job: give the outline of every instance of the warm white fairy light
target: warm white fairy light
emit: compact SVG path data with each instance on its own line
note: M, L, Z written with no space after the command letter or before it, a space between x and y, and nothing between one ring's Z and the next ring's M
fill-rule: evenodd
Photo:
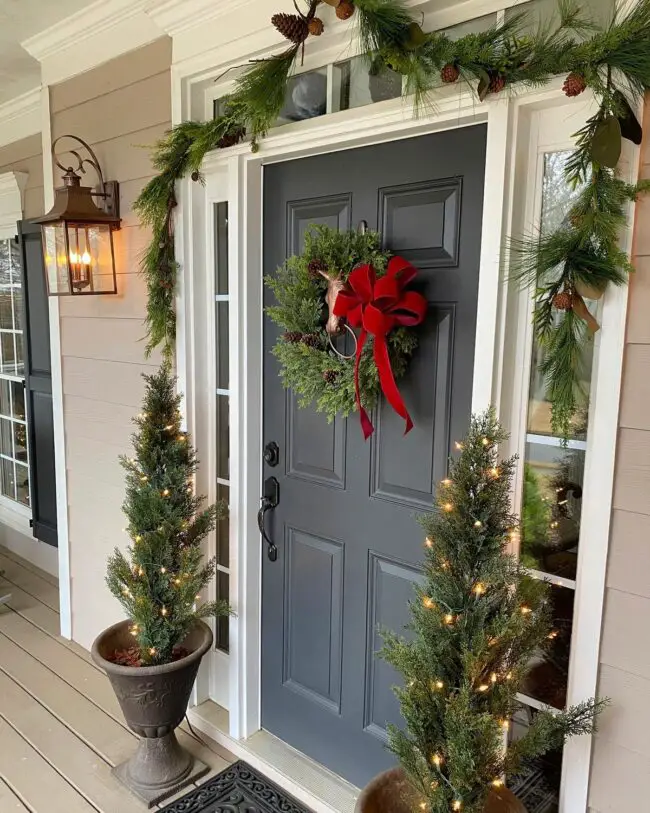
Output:
M431 758L431 762L438 768L442 765L443 759L441 755L437 753L433 754Z
M528 606L526 605L522 605L520 609L520 610L523 615L527 615L531 613L532 613L532 609Z
M160 568L160 572L161 574L165 574L167 571L165 567L164 566Z
M425 542L425 546L428 548L432 548L434 543L433 544L433 540L430 537L426 537Z
M174 580L174 584L176 585L180 585L181 583L181 582L180 578L175 578Z
M439 690L443 689L444 687L444 682L440 680L436 680L435 682L434 680L434 687Z
M508 672L505 677L506 681L511 681L513 676L512 673L513 672Z
M483 437L482 440L482 444L483 446L487 446L490 445L490 439L486 437Z
M140 542L142 540L142 536L140 535L136 535L134 539L135 542Z
M155 656L157 650L153 647L149 649L149 655L151 656Z
M449 502L445 503L444 503L442 507L445 512L451 512L453 509L453 504Z
M479 582L477 583L476 583L472 589L472 591L475 595L480 596L486 593L486 587L483 583Z
M497 479L500 475L500 470L496 467L492 467L490 470L490 474L493 478Z
M435 603L432 598L428 596L424 596L422 600L423 606L427 609L432 609L435 605Z
M500 778L496 778L491 782L492 786L496 788L503 787L504 785L504 781Z
M426 802L421 802L419 806L422 811L426 810L428 806Z
M162 495L166 497L169 496L170 492L171 491L167 488L166 488L162 491Z
M186 439L184 435L179 435L177 439L180 442L184 442Z
M441 569L445 571L449 569L449 563L447 560L443 560L441 563Z
M501 723L502 728L506 731L508 731L510 727L510 723L509 720L502 720Z
M173 424L169 424L164 427L165 431L172 431L174 428Z
M147 475L142 475L140 478L141 482L148 482L148 478L149 479Z
M451 614L447 614L444 616L444 620L445 624L449 625L453 624L454 620L454 616Z
M145 575L144 574L144 569L141 567L139 567L138 571L138 575L141 576Z
M559 634L557 630L553 630L548 634L547 638L550 640L554 640L558 635Z
M481 685L477 687L477 691L481 693L488 691L490 685L486 684L481 684Z
M461 811L462 807L462 802L459 800L455 800L452 804L452 810L456 812Z
M482 523L480 520L476 520L474 523L474 527L478 528L482 527Z
M441 480L442 485L448 487L452 484L452 480L448 478Z
M491 675L491 681L494 685L497 682L498 678L496 673L494 671Z
M458 441L455 441L454 445L456 449L457 450L461 450L464 448L462 443Z
M198 594L195 596L195 600L199 601L201 598L202 597Z
M163 606L161 609L161 614L162 616L166 616L168 615L168 611L166 607Z

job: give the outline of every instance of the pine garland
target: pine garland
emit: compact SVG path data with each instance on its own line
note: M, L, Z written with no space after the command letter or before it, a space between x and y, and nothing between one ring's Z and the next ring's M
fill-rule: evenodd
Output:
M516 518L510 514L511 482L517 459L499 460L496 448L508 438L491 411L474 417L458 458L450 464L449 477L438 486L434 512L421 518L426 535L424 577L410 605L409 638L385 630L382 657L404 677L402 688L395 689L406 728L389 727L389 745L424 801L419 807L429 813L447 813L451 810L482 813L490 788L503 786L504 779L526 772L532 760L562 745L565 738L593 731L595 718L607 701L591 699L563 711L541 710L524 736L504 748L504 735L518 706L517 695L534 659L550 649L558 633L551 628L550 585L527 576L524 567L507 552L511 538L516 532Z
M626 204L649 187L648 181L630 186L615 176L622 136L638 143L642 133L633 111L650 85L650 0L640 0L625 17L616 12L608 25L600 30L571 0L559 0L557 22L532 33L525 13L483 31L453 40L442 32L424 33L414 14L399 0L354 0L360 49L372 56L374 67L383 64L405 76L407 93L412 95L417 109L427 104L438 87L455 80L467 83L481 99L515 85L542 86L557 75L566 74L565 91L570 96L591 88L599 103L598 112L576 136L576 150L566 170L569 184L585 186L566 226L541 238L534 234L514 243L513 272L526 284L534 284L537 304L534 327L545 352L543 371L547 380L554 430L565 438L572 432L572 418L587 396L580 388L580 358L590 334L579 322L586 316L583 299L575 293L580 282L602 291L609 284L624 284L632 267L618 245L618 234L626 219ZM199 181L201 164L208 151L233 145L248 135L254 151L277 119L285 99L288 82L305 43L292 44L281 53L252 63L239 79L222 115L207 123L185 122L172 129L154 148L154 165L159 174L146 185L135 204L143 222L152 228L152 240L141 265L148 284L147 353L162 343L166 357L173 353L175 337L174 290L177 271L172 230L176 181L188 174ZM566 291L568 308L560 312L552 300ZM320 0L311 0L305 19L312 19Z

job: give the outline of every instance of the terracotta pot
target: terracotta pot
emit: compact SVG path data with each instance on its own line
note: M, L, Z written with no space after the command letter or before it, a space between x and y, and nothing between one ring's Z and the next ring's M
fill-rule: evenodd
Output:
M598 288L583 281L577 280L574 285L576 292L586 299L597 300L603 296L606 286Z
M191 654L172 663L154 666L134 667L118 665L107 659L117 650L127 649L133 645L133 639L129 632L130 621L123 621L112 626L99 635L93 644L91 652L93 659L107 674L129 727L141 738L137 750L131 758L114 769L114 774L150 808L208 771L207 766L197 760L178 743L174 731L184 718L201 659L211 646L213 638L210 628L200 620L191 631L181 645Z
M398 767L384 772L380 774L368 784L359 797L355 809L355 813L412 813L419 808L419 796L408 780L403 769ZM527 813L526 809L519 799L508 789L504 787L491 789L484 808L483 813Z

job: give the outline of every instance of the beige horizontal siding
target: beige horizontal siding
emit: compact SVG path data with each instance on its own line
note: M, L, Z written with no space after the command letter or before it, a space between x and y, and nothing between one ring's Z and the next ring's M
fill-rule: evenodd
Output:
M35 134L28 137L4 146L0 147L0 174L10 171L18 171L27 173L28 177L23 200L23 213L25 218L36 217L44 213L44 196L42 146L41 134Z
M636 206L633 257L636 273L632 275L629 286L628 317L622 386L610 541L600 658L599 695L610 697L611 705L603 714L594 745L589 800L592 813L621 813L628 810L650 810L650 655L650 475L650 292L650 196L644 196ZM646 99L644 118L645 139L641 151L640 177L650 177L650 105Z
M143 186L152 176L151 147L171 125L170 41L165 38L52 88L51 99L53 137L70 132L86 140L97 154L106 178L119 181L122 228L114 234L118 295L62 299L60 306L70 550L72 585L73 638L86 647L101 629L116 620L115 606L104 584L107 557L116 545L127 544L121 507L124 496L124 475L118 460L120 454L130 453L131 418L140 408L144 386L142 372L153 372L161 362L159 352L145 360L146 285L139 273L140 260L151 236L140 226L132 206Z

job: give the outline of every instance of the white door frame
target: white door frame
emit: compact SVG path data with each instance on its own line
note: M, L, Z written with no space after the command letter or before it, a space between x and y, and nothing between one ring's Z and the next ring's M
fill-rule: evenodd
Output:
M471 94L452 89L442 93L435 112L418 117L399 99L286 126L270 134L262 143L262 150L254 155L246 144L209 154L204 163L206 187L183 180L179 194L177 254L183 270L179 287L178 366L181 386L186 394L187 420L203 458L198 487L213 498L214 444L214 297L210 295L214 267L209 224L205 220L213 202L229 201L231 516L231 599L239 615L231 623L229 664L228 701L231 737L246 738L261 728L261 546L255 517L262 486L262 233L263 168L266 164L482 123L488 124L476 347L471 410L480 411L493 402L508 426L520 395L509 388L508 366L516 361L506 347L511 338L505 318L512 311L511 292L503 282L502 251L504 236L510 233L524 196L535 192L516 188L517 169L528 160L531 114L548 106L565 112L585 103L585 99L569 100L561 93L561 79L541 90L523 92L514 99L494 99L479 105ZM577 609L573 645L586 641L581 651L588 650L589 674L580 669L584 683L571 682L569 697L571 703L593 693L597 677L599 637L592 621L602 613L608 522L603 522L599 535L597 584L585 603L591 610L591 619ZM591 737L584 737L579 747L580 757L565 765L562 813L586 811ZM188 92L187 79L176 78L175 115L204 115L204 109ZM624 321L625 298L614 294L604 307L611 313L611 343L619 343L617 325ZM599 405L600 397L612 402L612 389L604 397L601 386L591 409L612 420L612 403ZM598 489L603 517L611 503L611 479L605 477ZM197 703L210 697L210 680L207 675L198 683ZM613 457L613 447L602 451L601 457ZM197 81L206 83L204 72Z

